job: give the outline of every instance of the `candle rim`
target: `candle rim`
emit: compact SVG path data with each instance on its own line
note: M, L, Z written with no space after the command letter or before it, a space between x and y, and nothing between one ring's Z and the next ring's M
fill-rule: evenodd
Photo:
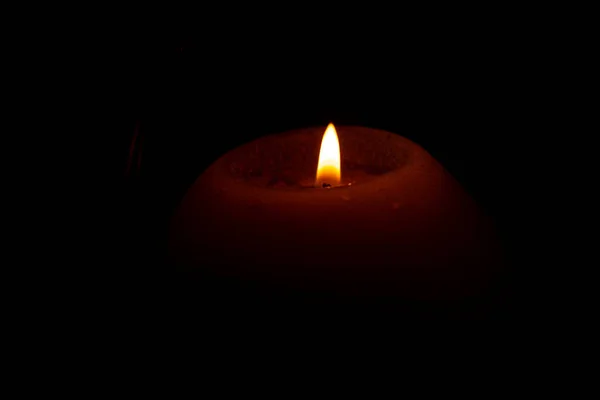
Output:
M413 163L414 154L422 152L429 155L421 146L398 134L381 129L352 125L340 125L336 127L339 133L340 145L343 149L344 143L348 144L347 132L353 132L354 137L365 133L379 136L375 141L386 141L393 138L394 144L399 151L397 163L393 168L385 167L378 167L373 164L365 164L349 161L347 153L342 150L342 165L347 174L342 174L342 184L335 191L370 186L382 179L387 179L391 176L402 173L403 169ZM316 144L321 142L323 126L311 126L263 136L234 148L218 159L209 168L217 168L224 170L225 174L238 184L267 191L272 191L282 193L289 193L306 192L310 187L314 189L314 177L308 169L303 173L297 170L292 172L302 175L301 179L291 184L276 184L268 185L263 182L267 179L274 176L262 177L261 179L245 176L243 171L233 172L237 165L246 159L254 149L257 153L261 142L273 144L284 139L283 148L287 145L284 140L300 136L310 135ZM361 180L353 179L353 174L361 176ZM318 157L318 147L314 155L316 161ZM379 168L379 172L373 173L377 168ZM349 175L346 180L343 175ZM315 160L315 174L317 164ZM370 172L366 170L371 168Z

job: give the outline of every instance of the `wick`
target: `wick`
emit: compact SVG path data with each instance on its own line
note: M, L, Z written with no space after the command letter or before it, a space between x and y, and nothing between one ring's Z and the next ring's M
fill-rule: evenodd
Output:
M329 190L332 186L332 185L327 183L323 183L322 186L322 188L329 188Z

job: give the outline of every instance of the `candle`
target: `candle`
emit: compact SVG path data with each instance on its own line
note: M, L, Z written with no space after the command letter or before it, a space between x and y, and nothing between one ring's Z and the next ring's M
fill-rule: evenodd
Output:
M475 203L448 172L425 150L408 139L383 130L354 126L330 126L307 128L261 138L234 149L217 160L201 175L189 190L172 220L170 247L173 258L181 270L257 283L266 287L350 296L381 297L426 300L460 299L484 291L493 275L498 259L498 249L491 226Z

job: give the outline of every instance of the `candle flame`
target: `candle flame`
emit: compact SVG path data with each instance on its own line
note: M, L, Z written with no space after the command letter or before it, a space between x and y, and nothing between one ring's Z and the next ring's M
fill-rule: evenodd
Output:
M319 156L316 178L315 183L316 187L325 187L336 186L340 184L341 178L340 148L337 134L334 125L330 122L325 131L322 140Z

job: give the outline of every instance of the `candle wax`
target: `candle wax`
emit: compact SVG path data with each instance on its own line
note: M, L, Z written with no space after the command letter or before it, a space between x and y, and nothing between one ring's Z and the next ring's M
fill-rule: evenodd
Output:
M257 282L272 287L366 296L395 296L413 299L441 299L458 298L485 290L497 265L499 251L489 221L458 183L433 157L417 144L396 134L376 129L341 125L337 130L340 144L342 169L340 186L331 189L315 188L315 174L324 127L308 128L265 137L234 149L219 159L202 174L190 189L173 219L171 234L171 253L180 269Z

